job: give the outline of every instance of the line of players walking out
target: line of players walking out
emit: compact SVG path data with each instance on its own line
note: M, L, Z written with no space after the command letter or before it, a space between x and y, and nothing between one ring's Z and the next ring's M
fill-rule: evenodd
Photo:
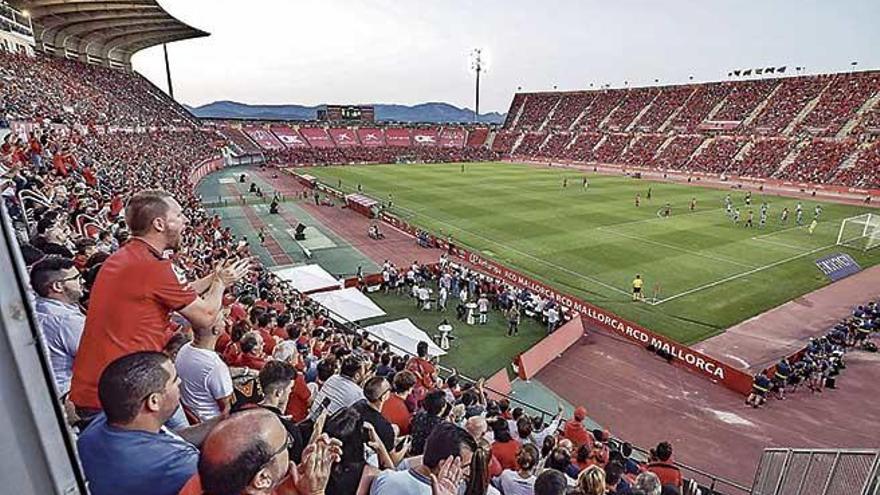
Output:
M744 200L746 215L743 220L740 208L733 205L730 194L727 194L724 201L727 216L732 220L735 225L742 223L744 227L749 228L754 227L754 213L752 207L752 197L751 190L745 194ZM769 212L769 206L766 201L762 201L759 210L758 228L765 228ZM818 224L819 219L822 213L822 208L819 203L814 207L813 218L808 227L808 231L811 235ZM800 226L804 225L804 214L802 202L798 202L795 207L795 225ZM790 210L785 206L780 213L780 224L787 224L790 214Z
M855 349L874 353L878 351L876 343L870 340L871 335L880 329L880 305L873 301L865 305L860 305L853 311L852 316L841 321L825 335L818 338L810 338L806 349L798 357L781 359L773 369L761 372L754 377L751 393L745 403L756 408L762 406L771 395L780 400L784 400L786 392L793 392L804 385L813 393L820 393L826 388L836 388L836 379L842 369L846 369L845 354Z

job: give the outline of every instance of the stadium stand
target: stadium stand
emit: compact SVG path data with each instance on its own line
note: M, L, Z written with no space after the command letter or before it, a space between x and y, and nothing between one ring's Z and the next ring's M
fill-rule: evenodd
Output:
M572 126L585 109L590 105L595 95L591 93L581 93L566 93L561 96L559 103L547 125L548 129L552 129L562 131L570 130Z
M624 91L618 90L603 90L598 92L587 109L584 116L578 123L581 128L585 130L592 131L598 130L600 125L606 118L621 102L624 97Z
M733 138L719 137L712 140L691 162L688 166L689 170L693 171L715 173L720 174L728 170L733 164L733 160L744 144L746 140L739 138Z
M765 100L774 89L779 85L779 81L775 79L766 79L762 80L744 81L735 83L731 83L731 89L722 107L714 116L713 120L722 122L729 121L740 123L753 113L760 103Z
M528 156L533 157L538 155L538 152L541 145L547 137L547 135L543 133L526 133L516 150L516 154L522 156Z
M761 139L753 143L753 145L747 152L743 159L731 173L733 175L757 177L769 177L773 175L778 168L783 159L791 152L795 145L795 141L783 138L767 139Z
M660 94L653 102L649 111L642 116L636 123L635 130L646 132L660 131L663 124L668 120L671 115L679 109L694 91L693 87L688 85L662 88Z
M650 166L658 149L666 139L666 136L660 135L646 135L637 136L620 157L620 162L631 165L635 165Z
M488 128L483 128L479 127L470 130L467 136L466 147L470 148L474 148L481 147L485 145L488 139L490 132Z
M654 162L656 167L662 169L685 169L690 157L701 144L705 138L698 135L688 135L686 136L675 136L657 155Z
M556 105L560 98L558 94L550 93L536 93L531 94L526 97L522 114L518 120L516 128L520 129L537 130L547 118L549 113Z
M539 153L540 156L549 157L558 157L563 156L566 150L566 146L572 141L572 134L568 133L554 133L549 138L541 149Z
M604 163L615 163L631 139L630 135L626 134L607 134L604 141L600 142L598 146L594 151L594 157L597 162Z
M218 155L218 147L226 141L213 130L158 130L154 132L62 133L37 125L30 135L41 147L19 138L7 140L0 154L0 165L18 168L18 179L8 187L26 187L49 199L45 205L23 205L32 221L25 224L24 210L4 194L14 221L29 241L29 262L44 332L75 332L78 336L77 361L58 359L54 368L61 391L71 390L71 421L79 432L78 451L93 494L113 493L121 486L148 487L156 494L199 493L221 484L231 494L250 481L249 471L235 481L218 477L217 461L228 469L250 469L218 455L255 436L288 446L275 455L302 465L301 479L327 486L326 493L353 494L362 481L373 484L372 494L396 494L412 473L392 469L401 460L423 452L445 459L444 448L485 449L489 456L472 456L470 472L491 472L484 482L501 477L534 433L542 443L562 446L541 453L573 481L589 463L622 470L631 453L603 431L585 429L586 409L578 408L572 416L513 408L508 399L492 400L482 383L446 377L421 349L417 356L396 355L388 345L363 339L356 329L333 323L314 302L288 287L268 271L251 266L248 246L200 206L189 179L194 166ZM417 264L388 279L417 283L447 281L466 286L473 277L500 308L519 300L546 308L554 303L452 264L444 270ZM182 416L173 402L163 403L159 417L118 412L121 404L155 385L144 376L169 376L172 366L181 378ZM108 433L110 426L149 422L158 430L166 422L187 439L189 425L220 423L203 441L179 440L167 445L159 436L137 439L137 451L127 450L138 433ZM141 266L132 257L136 250L147 252L153 276L168 277L178 302L154 301L137 294L151 290L147 279L128 290L118 288ZM133 331L113 330L117 347L103 345L109 322L147 311L157 312L158 319ZM379 152L402 147L278 146L280 141L265 153L318 153ZM380 456L377 468L330 446L329 437L347 446L370 443ZM77 311L78 293L83 296L84 318L52 321L51 301L68 301L65 311ZM316 465L332 465L332 455L341 455L343 465L356 468L351 477L315 473ZM324 434L307 450L310 427L323 406L329 411ZM84 233L67 213L73 204L93 219L97 230ZM462 151L465 138L462 130L455 146L412 146L408 149ZM148 249L181 248L172 260L149 256ZM207 370L226 378L209 388L198 377ZM301 129L308 140L338 134L308 127ZM365 362L377 367L380 375L365 381ZM210 318L189 310L190 304L205 305ZM670 461L671 449L664 447L653 461ZM182 303L182 319L169 320L170 313ZM408 432L413 437L400 448L396 436ZM78 328L58 329L59 321L78 322ZM189 284L201 286L204 280L207 292L200 297ZM167 452L162 456L143 456L145 449ZM74 288L58 293L55 280ZM431 136L434 129L412 131L414 135ZM372 426L368 438L361 435L365 422ZM165 394L162 401L177 400L178 394ZM437 466L426 454L425 469ZM245 261L223 262L232 254ZM156 231L157 217L168 228ZM172 215L187 216L175 224ZM169 194L151 192L160 186ZM68 195L56 194L63 185ZM247 127L268 132L269 127Z
M605 124L604 128L612 132L626 131L632 122L654 99L660 92L655 88L639 88L627 92L625 100L610 116Z
M685 170L759 178L769 178L838 184L869 189L880 187L872 168L876 147L872 145L880 133L880 71L869 71L826 75L786 77L661 87L606 89L591 91L515 94L506 123L495 139L493 150L508 155L520 138L514 129L530 129L513 152L515 156ZM592 131L572 138L558 132L569 128L573 131ZM644 132L664 132L663 136L648 134ZM823 138L813 144L813 137Z
M848 141L837 142L817 139L813 139L808 145L801 149L793 162L781 171L780 178L803 182L826 183L835 174L845 158L855 150L855 143Z

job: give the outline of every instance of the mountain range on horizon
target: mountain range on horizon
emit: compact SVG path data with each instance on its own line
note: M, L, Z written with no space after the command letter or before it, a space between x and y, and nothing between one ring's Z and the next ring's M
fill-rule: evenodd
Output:
M286 105L254 105L231 101L218 101L196 107L184 105L195 116L201 118L272 120L289 120L312 121L317 118L317 110L323 105L309 106L292 104ZM382 104L374 104L376 121L385 122L428 123L473 123L473 110L466 108L460 108L447 103L437 102L430 102L416 105ZM502 124L507 114L492 112L479 115L479 123Z

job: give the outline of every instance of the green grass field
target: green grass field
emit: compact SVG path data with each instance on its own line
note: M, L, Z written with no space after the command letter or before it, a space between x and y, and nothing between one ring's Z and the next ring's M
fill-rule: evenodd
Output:
M459 243L565 291L684 343L694 343L723 331L734 324L828 284L813 261L830 252L848 252L865 268L880 262L880 249L864 252L834 245L842 218L877 210L824 202L819 225L812 235L794 224L795 199L752 193L756 227L735 226L724 213L723 198L729 193L745 219L744 192L581 173L575 170L495 163L466 164L464 174L459 164L313 167L303 171L335 187L340 179L345 190L353 190L361 183L365 194L386 202L391 193L394 212L410 222L442 235L450 234ZM642 274L649 297L657 290L657 298L646 303L632 303L630 296L631 281L636 273ZM759 206L764 199L770 206L768 222L764 229L757 228ZM811 221L816 201L803 201L805 225ZM666 202L671 203L672 217L661 219L659 212ZM780 223L780 212L786 206L793 212L786 224ZM687 207L692 197L697 199L697 209L691 213ZM582 176L589 177L589 189L581 188ZM641 208L633 205L637 192L642 196ZM645 198L649 186L652 190L652 200ZM569 181L567 189L561 186L565 176Z
M506 337L507 325L502 312L492 310L489 314L489 322L485 325L475 325L471 326L456 320L456 299L450 300L446 311L422 311L415 307L414 300L406 295L388 294L379 291L367 295L386 312L386 316L361 322L365 327L380 322L407 318L430 335L437 333L436 329L445 317L454 327L453 334L456 338L447 354L442 359L442 364L447 367L455 368L461 373L472 378L488 377L511 363L513 357L530 348L546 335L544 326L535 320L524 316L519 327L519 334L514 337Z

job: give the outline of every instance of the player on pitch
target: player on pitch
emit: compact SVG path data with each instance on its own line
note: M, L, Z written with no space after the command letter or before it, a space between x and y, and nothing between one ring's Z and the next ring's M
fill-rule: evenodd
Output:
M637 208L640 207L641 198L640 193L637 193L635 199L635 205Z
M695 211L697 199L694 197L693 196L691 202L690 200L689 208L691 212Z
M632 283L632 300L635 301L644 300L644 295L642 290L643 288L643 281L638 273Z

